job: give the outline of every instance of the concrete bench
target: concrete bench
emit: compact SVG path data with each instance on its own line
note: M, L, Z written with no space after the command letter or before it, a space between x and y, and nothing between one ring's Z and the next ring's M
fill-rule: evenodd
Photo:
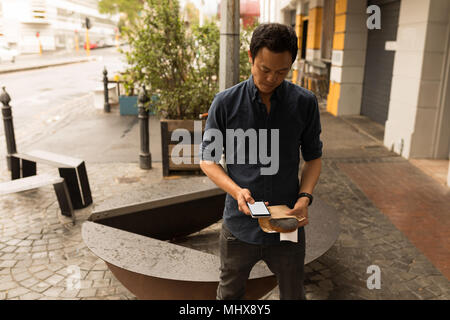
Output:
M36 163L41 163L56 167L58 168L60 176L63 178L67 186L72 204L74 209L80 209L86 207L92 203L92 198L88 179L84 161L83 160L67 156L40 150L35 150L25 153L16 153L11 155L11 179L13 180L36 175Z
M68 191L67 186L63 178L46 174L36 175L6 182L0 183L0 195L4 195L14 193L30 190L49 185L53 185L60 208L63 215L67 216L72 218L73 223L75 223L75 218L72 203L70 199Z

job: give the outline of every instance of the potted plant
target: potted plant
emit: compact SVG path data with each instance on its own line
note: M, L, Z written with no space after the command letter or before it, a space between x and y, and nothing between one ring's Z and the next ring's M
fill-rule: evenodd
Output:
M145 85L151 93L158 96L158 101L153 103L154 110L160 118L163 173L165 177L173 171L183 171L187 170L200 171L198 155L198 136L194 139L194 128L201 128L198 122L196 126L194 121L199 121L199 115L207 113L213 99L218 90L218 84L220 36L218 22L208 21L202 26L194 24L190 25L181 19L179 0L145 0L138 19L133 28L123 30L131 48L125 53L129 67L126 73L141 85ZM241 47L241 70L246 70L245 79L250 75L249 70L247 53L248 47ZM190 137L189 142L173 132L178 129L185 129L184 133L189 133ZM191 146L183 148L175 147L180 142ZM204 129L205 119L201 124L202 134Z
M122 83L125 94L119 96L119 103L120 115L138 115L138 94L137 96L138 88L138 82L132 77L130 73L124 73L120 79L118 79L119 85ZM148 107L148 111L150 115L156 115L153 107L158 99L158 95L152 95L150 99L150 103Z
M136 83L132 73L128 72L123 74L119 80L119 85L122 84L125 92L125 94L119 96L119 107L120 115L138 115L137 98L137 94L135 94L136 89L135 88Z
M131 48L126 54L129 67L126 73L132 81L146 86L152 94L157 95L157 101L153 100L153 108L160 118L161 128L163 164L163 174L168 176L171 171L200 170L197 154L194 150L194 141L182 141L191 145L188 152L188 148L174 154L174 148L178 141L172 141L172 134L177 129L185 129L193 133L194 121L199 119L199 115L208 111L211 102L218 90L219 44L219 30L215 22L208 22L203 27L195 26L189 27L180 17L180 8L178 0L146 0L140 15L141 19L137 22L137 26L128 32L127 37ZM202 131L204 127L203 120Z

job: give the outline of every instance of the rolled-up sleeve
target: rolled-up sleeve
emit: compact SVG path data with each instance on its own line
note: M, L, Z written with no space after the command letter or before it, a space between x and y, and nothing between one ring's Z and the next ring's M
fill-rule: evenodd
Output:
M316 97L313 95L310 101L307 120L305 128L301 136L301 152L304 160L307 161L313 160L322 157L322 152L323 144L320 139L321 129L320 117L320 113Z
M203 136L202 142L199 149L199 155L201 160L213 161L217 163L220 161L224 145L224 141L226 124L226 115L225 111L221 102L221 97L218 95L216 95L209 109L207 118L205 126L205 132ZM218 142L220 145L218 148ZM221 140L222 141L218 141L217 139Z

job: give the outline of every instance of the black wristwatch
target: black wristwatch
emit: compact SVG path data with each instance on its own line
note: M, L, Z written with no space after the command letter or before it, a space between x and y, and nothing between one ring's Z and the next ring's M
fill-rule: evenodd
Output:
M298 198L296 199L302 198L300 197L305 197L309 198L309 203L308 207L309 206L312 204L313 200L313 196L311 194L304 192L302 192L298 194Z

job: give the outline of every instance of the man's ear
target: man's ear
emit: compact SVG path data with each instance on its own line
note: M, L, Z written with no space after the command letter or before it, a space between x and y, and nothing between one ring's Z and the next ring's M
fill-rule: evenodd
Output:
M249 61L251 64L252 65L253 65L253 61L250 50L248 50L248 53Z

